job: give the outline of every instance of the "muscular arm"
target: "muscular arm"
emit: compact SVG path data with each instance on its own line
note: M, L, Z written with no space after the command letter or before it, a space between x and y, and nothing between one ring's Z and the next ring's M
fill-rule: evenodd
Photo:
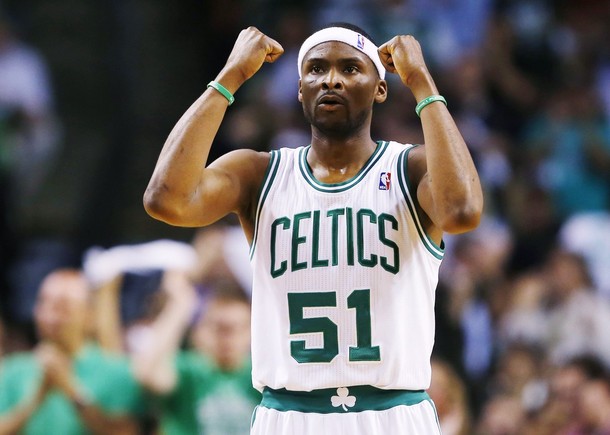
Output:
M409 160L409 170L414 174L418 200L421 207L430 220L427 226L433 238L439 240L442 232L455 233L465 232L473 229L478 225L483 207L483 195L478 175L469 151L451 115L443 103L435 102L425 107L421 112L421 119L426 149L414 150ZM439 94L436 86L424 62L419 44L412 36L397 36L380 48L380 57L388 70L399 74L404 84L410 88L418 102L429 96Z
M206 167L209 152L228 106L228 101L216 90L208 88L189 108L174 127L166 141L144 196L144 206L151 216L176 226L201 226L210 224L232 212L244 215L250 206L269 159L267 154L244 149L229 153ZM247 80L258 71L264 62L274 62L284 51L277 42L252 27L241 32L225 66L215 79L233 93Z
M164 275L163 287L168 296L165 306L152 325L152 329L154 340L150 341L144 348L135 352L132 358L132 369L135 377L142 386L156 394L166 394L173 390L177 382L177 375L174 363L175 357L192 316L195 299L195 291L184 275L178 272L169 271Z

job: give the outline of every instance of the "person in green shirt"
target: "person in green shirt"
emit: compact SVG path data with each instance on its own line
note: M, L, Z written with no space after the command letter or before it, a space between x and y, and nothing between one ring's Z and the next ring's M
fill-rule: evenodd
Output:
M24 433L30 435L112 434L138 434L138 422L135 416L142 403L140 388L133 378L127 359L105 353L96 345L87 340L90 312L88 283L80 271L71 269L59 269L48 275L42 282L35 306L34 319L40 341L33 351L8 355L0 364L0 434Z
M135 377L154 397L154 402L159 408L159 423L161 433L170 435L193 434L218 435L249 435L250 419L254 409L261 399L260 393L253 388L251 380L250 347L250 307L248 297L241 293L218 290L205 302L203 314L193 327L191 337L191 350L181 350L182 340L191 322L196 304L196 291L185 275L178 272L166 272L161 286L168 295L164 307L152 325L154 339L132 356Z

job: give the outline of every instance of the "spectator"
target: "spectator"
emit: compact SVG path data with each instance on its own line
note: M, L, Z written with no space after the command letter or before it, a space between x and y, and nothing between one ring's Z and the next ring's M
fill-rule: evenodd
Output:
M189 271L191 277L196 285L203 291L224 285L237 286L245 290L247 294L251 294L252 272L250 265L249 252L250 247L239 226L223 222L209 227L198 228L191 243L196 255L196 262Z
M540 405L532 402L541 400L542 399L533 397L534 386L538 383L542 361L541 354L536 348L518 344L513 344L502 353L497 365L494 375L488 383L492 393L501 394L518 398L522 403L524 407L535 407Z
M610 380L606 377L600 377L602 378L590 379L581 388L578 400L580 423L580 429L570 433L570 435L581 435L596 434L605 435L610 434Z
M52 105L52 98L46 64L37 51L19 39L8 17L4 12L0 3L0 301L0 311L9 321L19 316L12 312L19 309L10 302L11 296L8 281L9 270L19 250L19 244L26 218L31 218L31 208L35 203L34 196L41 187L56 153L57 143L57 128ZM26 311L31 312L31 304L33 300L28 292L15 291L16 295L30 303ZM36 285L28 288L33 293L38 289Z
M532 273L522 276L515 280L513 296L508 308L503 314L498 328L499 336L504 345L516 342L524 342L542 347L546 355L550 357L553 364L561 364L574 357L583 353L589 353L600 358L606 365L610 365L610 302L596 290L592 283L587 265L581 256L556 249L549 257L540 273Z
M120 353L129 352L150 335L146 332L149 321L157 308L157 292L164 269L173 269L185 271L195 269L198 265L199 257L194 247L187 243L163 239L132 245L120 245L105 249L94 247L88 249L83 257L83 268L85 274L94 287L96 301L95 306L96 332L98 341L107 350Z
M599 359L588 355L581 355L570 360L564 364L556 366L549 376L549 390L548 401L541 413L542 418L548 422L555 431L552 433L565 432L573 435L579 430L581 415L579 402L584 386L590 381L602 378L605 372L605 368Z
M225 293L226 289L214 295L206 302L204 314L194 327L191 337L192 350L180 351L180 345L193 316L193 310L196 295L195 288L183 274L174 271L165 273L163 288L167 295L167 303L152 326L154 340L149 341L147 346L134 353L133 364L136 377L158 400L161 432L165 434L188 434L199 433L225 435L249 434L251 413L260 401L260 393L252 387L250 375L251 369L249 357L250 343L250 308L248 299L241 293Z
M606 298L610 298L610 274L607 267L610 263L610 209L598 212L575 214L563 223L559 232L559 245L568 252L572 252L581 256L585 259L595 286Z
M525 413L518 398L508 395L500 394L493 397L486 403L476 429L475 433L479 435L517 435L521 434L524 428L525 418Z
M471 417L464 383L450 364L437 358L432 358L432 379L430 388L428 391L432 399L435 403L442 432L445 435L467 435L471 433Z
M41 285L34 316L40 342L32 352L11 355L4 360L0 369L0 433L48 434L50 429L59 434L109 433L124 434L137 433L137 423L134 417L140 402L139 389L130 374L126 360L116 358L105 354L95 345L87 341L89 314L89 287L80 271L69 269L61 269L53 272L45 278Z
M53 105L53 97L46 63L37 51L19 39L8 19L0 9L0 170L10 178L14 187L10 198L15 205L22 206L40 188L57 150L58 134Z
M578 212L607 210L610 206L610 180L608 176L610 165L610 126L606 123L599 99L595 95L591 86L583 84L555 91L547 100L544 112L531 119L527 124L525 136L527 162L536 178L534 182L549 191L553 200L554 208L562 220Z
M594 288L585 261L578 255L572 254L561 251L555 251L548 260L545 272L550 292L549 296L551 307L549 313L547 348L550 356L555 363L562 363L573 357L585 353L589 353L601 359L606 366L610 366L610 302L600 295Z
M497 333L501 347L508 348L513 342L542 346L547 336L547 317L546 304L548 300L548 286L542 273L537 272L530 272L521 274L512 281L509 302L498 324Z

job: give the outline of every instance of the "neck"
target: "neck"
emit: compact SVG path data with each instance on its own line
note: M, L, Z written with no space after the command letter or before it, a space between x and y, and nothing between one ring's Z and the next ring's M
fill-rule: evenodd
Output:
M331 184L345 181L355 176L364 165L373 153L377 146L375 142L371 139L369 130L364 134L360 134L348 137L332 137L313 129L312 134L312 146L307 158L308 163L315 178L322 182Z
M62 349L67 355L73 356L77 354L81 349L84 344L84 337L81 335L72 335L67 337L61 341L56 343L58 347Z

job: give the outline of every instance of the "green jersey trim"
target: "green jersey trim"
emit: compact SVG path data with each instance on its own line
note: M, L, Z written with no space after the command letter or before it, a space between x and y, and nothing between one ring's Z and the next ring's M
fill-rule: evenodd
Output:
M422 242L429 252L437 259L442 260L444 254L444 250L442 246L438 246L429 236L425 231L421 223L418 215L416 211L416 205L417 203L416 194L410 184L406 173L407 169L407 161L409 152L416 147L413 146L406 149L400 153L397 166L398 174L398 183L405 198L408 209L415 223L416 228Z
M314 177L307 162L307 155L312 145L310 145L301 149L299 155L299 166L301 173L306 181L315 189L322 192L331 193L336 193L345 191L359 183L379 160L387 148L389 143L385 141L378 141L376 149L356 175L350 179L340 183L329 184L321 182Z
M259 221L263 205L269 192L277 173L281 157L281 153L276 150L270 151L270 161L267 168L258 194L257 207L255 221L254 235L250 250L250 260L252 260L257 240Z
M260 406L284 412L291 411L325 414L369 411L370 410L377 411L386 410L401 405L410 406L418 404L426 400L431 400L428 394L423 390L414 391L404 390L385 390L369 386L354 386L345 388L332 388L309 391L289 391L285 389L274 390L267 387L263 390L263 397Z

